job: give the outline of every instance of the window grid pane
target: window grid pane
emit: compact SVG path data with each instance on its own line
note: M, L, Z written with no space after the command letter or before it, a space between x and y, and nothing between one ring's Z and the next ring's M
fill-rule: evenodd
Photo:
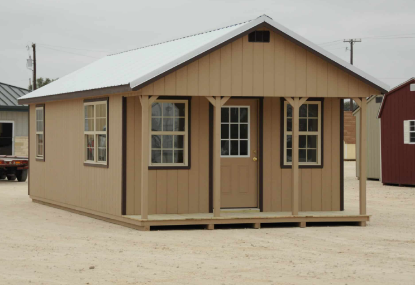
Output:
M221 156L229 156L233 157L244 156L249 156L249 107L244 107L235 106L233 107L221 107L221 115L226 117L221 119Z
M186 102L163 102L157 101L152 105L151 120L151 164L169 164L178 163L183 164L184 162L185 140L187 136L186 131L187 127L186 122Z
M107 163L107 151L108 153L107 144L107 108L108 106L106 101L102 101L98 102L84 103L84 124L85 146L85 161L96 163Z
M299 114L299 149L298 158L300 163L317 163L318 145L318 137L320 137L318 120L319 118L319 104L305 103L300 107ZM286 129L285 148L286 162L292 162L292 106L287 103L285 111L286 119Z

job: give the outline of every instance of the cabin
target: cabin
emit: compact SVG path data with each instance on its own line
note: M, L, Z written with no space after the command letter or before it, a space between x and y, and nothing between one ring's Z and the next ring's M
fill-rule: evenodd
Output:
M415 185L415 113L414 109L415 103L415 78L413 77L389 91L384 98L379 112L381 145L381 179L383 184L392 185Z
M366 209L366 179L360 179L360 211L355 213L344 210L343 147L343 98L353 98L362 108L362 121L366 122L366 97L386 92L388 86L274 21L265 14L253 20L158 44L110 55L22 97L18 102L30 105L30 167L29 194L32 201L73 211L96 218L143 230L158 226L179 225L202 225L212 230L217 224L249 224L256 228L265 223L294 223L304 227L311 222L355 222L363 226L370 219ZM361 126L362 153L366 148L366 123ZM361 177L366 177L366 159L362 159Z
M367 129L367 179L376 180L381 180L380 147L380 119L379 121L378 116L383 97L383 95L371 96L367 101L367 123L366 121ZM360 176L359 155L360 149L359 137L360 125L360 107L353 112L356 123L355 127L357 131L356 158L356 177L359 178Z
M23 157L28 157L28 118L29 106L21 106L17 103L19 98L30 92L29 90L23 88L0 82L0 155L5 155Z

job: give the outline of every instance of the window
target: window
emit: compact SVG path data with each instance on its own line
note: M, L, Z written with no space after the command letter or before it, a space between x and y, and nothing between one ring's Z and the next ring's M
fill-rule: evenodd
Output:
M250 112L249 106L227 106L221 108L221 157L250 157L249 146L250 136L249 127L249 123L250 119L249 116Z
M108 99L103 100L101 99L98 101L84 101L84 140L85 162L87 164L107 165L108 147L107 136L108 138Z
M415 120L405 120L404 123L404 144L415 144Z
M270 42L270 31L253 31L255 32L251 32L248 36L248 41L251 42Z
M151 107L151 141L150 166L188 166L188 100L156 100Z
M321 101L307 101L299 108L299 143L298 141L299 151L298 155L299 161L299 165L321 165L321 109ZM293 115L292 106L286 101L284 101L284 165L292 165L292 119Z
M44 160L44 150L45 152L44 144L45 146L44 137L44 128L45 124L44 123L44 106L36 106L36 154L36 158L42 160Z

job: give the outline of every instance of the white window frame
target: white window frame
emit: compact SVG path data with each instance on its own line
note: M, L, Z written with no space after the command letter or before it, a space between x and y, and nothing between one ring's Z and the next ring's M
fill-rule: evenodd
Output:
M1 122L0 120L0 124L7 123L11 123L12 125L12 154L10 155L15 155L15 126L14 121L6 120L2 120Z
M412 132L411 129L411 124L412 122L415 126L415 120L404 120L404 144L415 144L415 142L411 142L411 133L415 133L415 128ZM408 139L406 142L405 135L406 134L408 135ZM407 122L407 126L405 125Z
M35 139L36 149L36 158L41 160L44 159L45 153L45 137L44 133L45 129L45 121L44 123L45 115L45 110L44 106L39 106L35 108L35 120L36 124L35 125L36 135ZM43 136L43 145L42 143L43 154L40 155L38 151L39 147L38 148L39 145L38 136L41 135ZM37 126L40 121L42 122L43 128L42 132L38 130ZM41 120L37 117L38 110L41 110L42 112L42 116ZM14 154L14 149L13 152Z
M108 115L109 112L108 107L108 100L106 99L96 101L90 101L84 102L83 107L84 112L83 113L83 118L84 140L84 163L89 164L103 165L107 165L108 161L108 122L109 124ZM96 105L105 105L106 119L106 131L97 131L96 124L97 120L96 113ZM94 106L94 113L93 117L94 123L94 131L85 131L85 121L86 117L85 108L87 106ZM106 135L106 146L105 144L106 152L106 161L98 161L98 135ZM94 160L87 160L87 135L94 135ZM103 118L102 116L98 118Z
M189 106L189 100L173 99L159 99L149 106L149 134L150 132L149 139L149 154L148 158L150 167L188 167L189 163L189 147L188 143L189 133L189 127L188 122L189 118L188 114ZM155 103L185 103L185 131L152 131L152 105ZM152 142L152 135L184 135L184 140L183 157L184 155L183 163L153 163L151 157L152 159L152 149L153 151ZM156 116L162 119L164 118L163 114L160 116ZM164 149L161 145L161 151ZM170 117L173 118L174 116ZM174 156L174 150L173 153Z
M321 116L322 110L322 101L307 101L302 104L313 104L318 105L318 131L314 132L308 131L298 131L298 137L301 135L317 135L317 152L316 156L317 158L317 162L299 162L299 165L312 166L321 166L322 162L321 160L322 148L321 144L322 138L322 120ZM284 137L283 160L285 166L291 166L292 162L287 162L287 136L292 135L292 131L287 131L287 107L290 103L288 101L284 101L284 132L283 139ZM299 158L298 153L296 158ZM292 125L293 127L293 122Z
M250 118L250 106L243 106L241 105L231 106L225 105L227 106L222 106L221 109L222 111L222 108L229 108L227 109L236 108L240 109L243 108L247 108L248 110L248 123L247 121L248 127L248 138L246 139L241 139L244 140L248 140L248 144L247 155L222 155L222 152L221 154L221 158L249 158L251 153L250 148L250 129L251 125ZM221 142L224 140L228 141L237 140L238 142L238 149L240 152L240 141L241 141L239 128L240 122L236 123L230 121L230 117L228 122L221 122L221 127L223 123L224 124L228 124L230 129L230 124L237 124L238 126L238 138L236 139L230 139L231 133L229 128L229 137L228 139L222 139L222 135L221 138ZM240 111L238 111L238 116L240 113ZM241 120L239 116L238 121ZM247 123L243 123L241 124L245 124ZM229 143L229 147L230 149L230 145Z

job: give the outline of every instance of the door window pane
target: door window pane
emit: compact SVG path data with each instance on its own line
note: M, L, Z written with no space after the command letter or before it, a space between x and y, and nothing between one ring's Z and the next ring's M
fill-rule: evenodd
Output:
M246 140L241 140L240 143L240 155L248 155L248 141Z
M231 155L239 155L239 141L237 140L232 140L231 143Z
M248 108L240 108L240 122L243 123L247 123L248 121Z
M222 140L221 143L221 155L229 155L230 151L229 153L229 141L227 140Z
M238 110L240 109L236 108L231 108L230 110L230 114L231 122L238 122L239 120L239 112Z
M248 124L240 124L240 138L243 139L247 139L248 137Z

